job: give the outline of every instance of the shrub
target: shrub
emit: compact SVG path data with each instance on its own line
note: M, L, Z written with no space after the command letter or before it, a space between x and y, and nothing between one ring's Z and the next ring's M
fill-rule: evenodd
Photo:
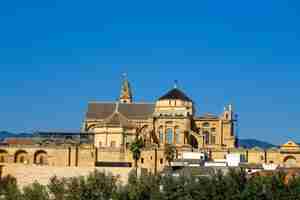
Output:
M23 190L22 200L49 200L49 194L46 186L44 186L36 182L31 185L24 187Z

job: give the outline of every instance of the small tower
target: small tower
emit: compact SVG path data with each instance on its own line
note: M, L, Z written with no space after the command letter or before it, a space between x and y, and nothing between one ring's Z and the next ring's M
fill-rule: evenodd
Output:
M224 110L223 117L224 119L229 121L233 120L233 108L232 104L230 104L226 106L225 105Z
M127 76L124 72L123 77L122 86L121 88L120 97L119 99L120 103L132 103L132 93L131 89L130 84L127 78Z

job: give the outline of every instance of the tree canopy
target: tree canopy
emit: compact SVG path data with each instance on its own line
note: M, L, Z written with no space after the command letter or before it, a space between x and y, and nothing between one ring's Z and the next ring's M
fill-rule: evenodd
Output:
M17 183L16 179L10 176L0 178L0 200L293 200L300 199L300 177L291 177L287 183L285 173L279 172L269 176L254 176L250 177L242 170L235 169L230 171L225 175L220 172L214 173L209 177L197 176L174 176L166 174L164 176L148 174L143 174L138 177L133 174L130 175L127 184L120 184L117 177L102 172L96 171L85 177L63 178L52 177L47 187L36 182L21 189L17 187Z

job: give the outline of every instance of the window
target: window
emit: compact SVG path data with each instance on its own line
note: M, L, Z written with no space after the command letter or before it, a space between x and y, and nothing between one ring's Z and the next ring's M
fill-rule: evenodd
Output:
M215 144L216 142L216 137L217 136L213 135L211 137L211 144Z
M163 127L160 127L159 130L159 139L161 144L162 144L164 140L163 135Z
M141 162L143 165L144 161L144 158L141 158Z
M102 143L103 142L99 141L99 147L102 147Z
M211 125L207 122L203 123L202 127L203 125L203 128L209 128L210 126Z
M264 160L264 156L261 155L261 160Z
M168 128L167 130L166 139L167 137L167 142L168 144L172 144L173 142L173 132L172 128Z
M5 160L4 156L1 156L0 158L0 162L3 162L1 163L5 162Z
M234 136L234 126L231 126L231 136Z
M150 160L152 160L152 156L151 155Z
M43 156L40 156L39 160L39 164L42 165L44 164L44 160Z
M210 132L206 131L202 134L204 135L204 140L205 144L209 144L209 133Z
M216 128L211 128L212 133L213 132L216 132Z
M116 142L115 141L111 141L111 147L114 147L112 148L116 147Z
M160 164L163 164L163 159L160 159Z
M24 156L20 156L20 163L24 163L25 161L25 160Z
M176 144L180 144L181 140L180 142L180 131L179 127L175 127L175 138Z

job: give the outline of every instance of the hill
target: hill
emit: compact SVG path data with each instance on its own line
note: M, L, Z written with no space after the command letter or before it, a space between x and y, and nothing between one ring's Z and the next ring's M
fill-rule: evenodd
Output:
M21 138L26 137L32 137L32 134L28 133L19 133L15 134L17 133L13 133L6 131L0 131L0 141L1 141L6 138L11 137L23 137Z
M270 148L275 147L277 146L267 142L254 139L239 139L239 146L244 148L248 148L259 147L263 149L267 149Z

